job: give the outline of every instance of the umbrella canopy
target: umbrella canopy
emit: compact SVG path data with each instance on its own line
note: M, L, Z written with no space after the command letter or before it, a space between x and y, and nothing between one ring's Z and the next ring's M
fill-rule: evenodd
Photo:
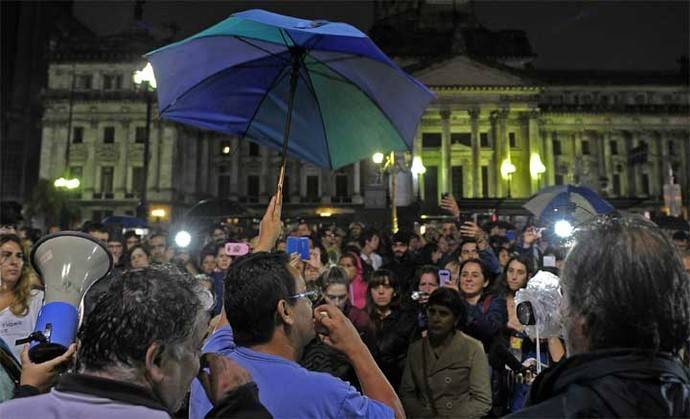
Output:
M536 216L543 220L547 220L551 218L559 218L567 215L578 221L584 221L598 214L605 214L616 210L614 207L595 192L586 187L569 185L562 185L546 188L541 191L523 206Z
M216 131L244 136L257 143L275 149L283 148L283 153L322 167L337 168L368 157L378 151L411 150L419 119L433 96L426 87L405 73L378 49L368 37L356 28L343 23L304 20L259 10L240 12L191 37L147 54L156 78L160 114L162 118Z

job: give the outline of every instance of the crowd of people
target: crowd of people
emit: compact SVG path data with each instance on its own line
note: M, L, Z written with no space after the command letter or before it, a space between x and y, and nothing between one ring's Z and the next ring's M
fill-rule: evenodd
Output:
M32 332L43 300L43 282L26 261L32 245L42 236L34 228L5 226L0 238L0 394L0 417L190 417L456 417L471 418L511 416L520 417L690 417L690 377L687 360L690 338L690 245L686 232L667 234L646 219L615 214L599 217L581 226L569 240L558 240L531 223L509 232L502 224L479 225L463 215L452 196L441 199L449 217L421 234L403 230L391 235L360 223L282 226L280 197L272 198L256 236L239 233L221 224L209 226L198 250L174 247L166 233L157 230L145 237L111 230L96 221L83 224L82 232L105 244L115 263L110 275L90 288L84 298L77 343L58 358L38 365L32 362L25 347L14 343ZM564 298L562 334L534 342L518 314L516 296L540 269L559 275ZM310 249L308 256L287 252L289 237L307 238ZM239 252L231 250L236 243L246 243ZM535 364L547 368L537 377Z

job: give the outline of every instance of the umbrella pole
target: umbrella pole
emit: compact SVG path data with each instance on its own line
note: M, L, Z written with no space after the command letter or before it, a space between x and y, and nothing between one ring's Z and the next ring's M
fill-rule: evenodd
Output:
M281 161L276 190L276 195L279 195L282 204L282 193L284 181L286 166L287 149L291 124L292 111L294 104L294 100L302 57L302 54L296 53L293 56L292 67L290 81L290 87L288 101L288 106L284 130L283 143L281 154Z

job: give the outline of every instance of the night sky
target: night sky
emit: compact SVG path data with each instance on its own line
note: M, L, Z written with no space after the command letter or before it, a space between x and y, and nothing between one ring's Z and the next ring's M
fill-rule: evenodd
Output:
M475 12L480 22L491 29L520 29L526 31L537 56L534 64L537 69L600 70L678 70L676 61L682 54L689 55L689 38L690 2L683 0L666 2L660 1L583 1L577 2L555 1L504 1L484 0L475 2ZM365 32L373 25L373 1L306 1L302 0L266 1L176 1L148 0L144 6L144 21L156 28L172 22L180 26L179 38L195 33L225 18L233 12L253 8L259 8L304 18L338 20L353 24ZM77 0L74 7L75 16L98 34L111 34L120 31L132 21L134 1L81 1Z

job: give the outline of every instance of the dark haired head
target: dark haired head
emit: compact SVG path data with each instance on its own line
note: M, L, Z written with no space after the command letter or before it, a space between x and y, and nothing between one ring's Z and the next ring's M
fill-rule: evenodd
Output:
M566 301L566 327L569 332L577 331L578 318L582 323L582 332L570 336L575 352L611 348L633 348L657 351L676 352L687 342L690 335L690 277L685 271L680 257L669 240L656 225L640 217L603 216L596 219L576 232L574 245L565 260L561 281ZM577 335L584 335L584 340L576 341Z
M411 238L411 234L408 232L403 231L399 231L394 234L391 239L391 244L398 243L403 243L406 245L408 245Z
M318 277L317 281L321 289L324 293L330 285L339 284L348 287L350 282L348 278L347 274L344 269L337 266L334 266L329 269L325 271Z
M248 346L268 342L272 336L277 323L276 308L280 300L292 301L288 298L296 293L295 278L288 269L288 260L285 254L279 253L275 254L263 252L257 252L237 258L230 268L225 279L224 306L233 330L235 342L241 346Z
M372 290L376 289L381 285L386 285L391 287L394 293L389 307L392 309L396 309L400 304L400 285L396 276L392 271L384 269L380 269L371 273L367 284L366 305L367 312L372 316L375 312L376 306L371 295Z
M468 264L473 263L479 265L485 282L488 281L489 283L484 289L484 291L492 289L493 278L494 279L486 264L479 259L473 258L461 262L459 270L460 272L460 277L459 281L462 282L462 272L464 267Z
M434 265L428 264L420 267L416 270L414 280L413 289L418 289L421 278L424 274L432 274L435 278L437 285L440 285L440 281L438 273L438 267Z
M445 287L441 287L433 291L428 300L427 306L436 305L440 305L449 309L455 316L458 324L461 325L465 324L466 315L465 306L459 293L454 289Z
M513 255L507 262L500 277L500 280L496 281L493 291L496 295L505 296L511 293L510 289L507 282L507 274L510 266L513 261L517 261L525 267L527 282L534 275L535 271L532 257L524 256L525 255Z
M364 247L367 241L371 241L373 237L378 236L379 236L379 232L376 229L372 228L366 228L359 237L359 243L362 248Z
M151 267L147 268L125 271L117 281L113 281L106 292L101 295L91 311L84 318L78 333L80 343L77 357L82 370L99 371L111 369L141 371L144 367L148 348L156 342L177 359L181 350L196 334L203 333L208 323L208 310L213 304L213 297L190 275L174 270Z
M105 233L109 233L108 228L107 230L106 226L99 222L89 221L88 221L83 224L82 228L82 232L86 233L97 232Z

